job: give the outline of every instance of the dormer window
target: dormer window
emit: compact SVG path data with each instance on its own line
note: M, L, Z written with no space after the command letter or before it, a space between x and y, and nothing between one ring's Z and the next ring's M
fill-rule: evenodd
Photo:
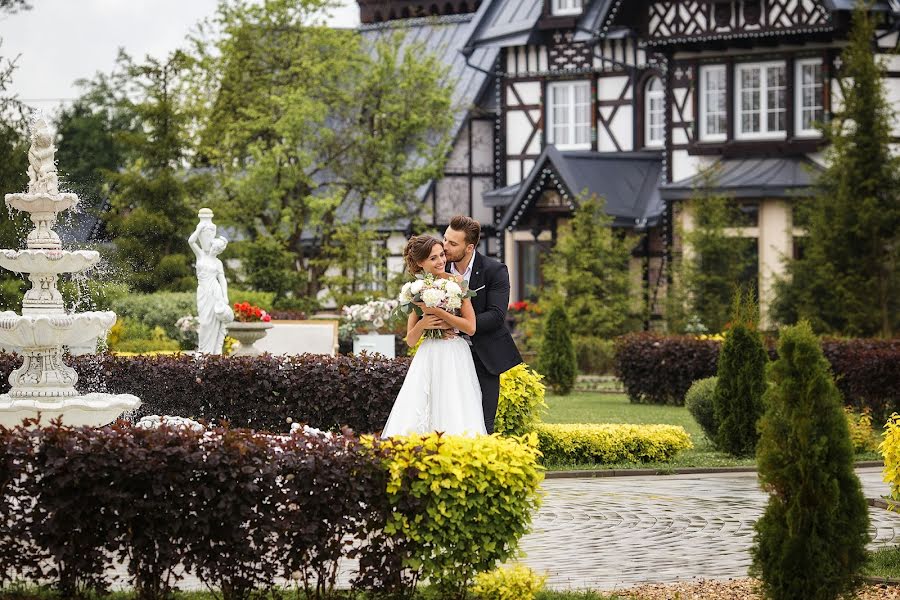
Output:
M577 15L582 13L583 0L552 0L551 11L552 15L556 16Z

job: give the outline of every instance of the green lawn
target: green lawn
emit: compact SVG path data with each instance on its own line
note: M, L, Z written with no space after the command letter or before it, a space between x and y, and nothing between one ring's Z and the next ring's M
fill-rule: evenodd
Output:
M886 546L877 550L871 554L864 570L864 575L875 577L882 577L896 579L900 579L900 547L895 546L891 547Z
M670 462L656 463L578 464L546 464L552 470L652 468L667 470L689 467L720 467L755 466L755 460L751 458L737 459L714 449L700 427L685 407L642 404L631 404L625 394L574 393L568 396L549 396L545 399L549 408L542 420L548 423L616 423L681 425L690 434L694 445L693 449L681 453ZM858 455L858 460L875 460L881 458L874 454Z

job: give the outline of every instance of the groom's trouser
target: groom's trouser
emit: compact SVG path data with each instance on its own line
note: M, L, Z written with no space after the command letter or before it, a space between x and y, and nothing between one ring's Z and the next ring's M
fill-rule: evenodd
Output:
M482 403L485 426L488 434L494 433L494 427L498 405L500 388L500 376L490 373L484 365L476 352L472 351L477 376L481 387L482 395Z

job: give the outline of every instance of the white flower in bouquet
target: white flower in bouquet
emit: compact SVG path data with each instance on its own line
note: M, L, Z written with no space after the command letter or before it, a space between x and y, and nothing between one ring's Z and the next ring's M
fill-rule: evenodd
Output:
M449 281L446 279L440 278L436 278L433 283L433 287L440 289L446 289L446 285Z
M425 289L422 293L422 301L429 307L437 307L446 298L446 294L443 290L433 287Z
M460 286L454 281L450 280L446 280L445 290L451 297L456 296L462 296L462 290Z
M461 296L452 295L447 298L445 302L445 306L447 310L454 311L460 309L462 304L462 300Z
M399 298L400 303L406 304L413 300L412 286L412 282L408 282L403 285L400 293Z
M422 292L422 291L425 286L425 281L421 279L417 279L411 283L410 290L413 295L416 295Z

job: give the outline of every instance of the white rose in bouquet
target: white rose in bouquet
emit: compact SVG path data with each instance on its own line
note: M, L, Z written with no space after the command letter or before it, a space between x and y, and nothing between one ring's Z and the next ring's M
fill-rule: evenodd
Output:
M460 286L454 281L448 280L445 286L445 291L452 296L462 296L462 290Z
M418 279L412 282L410 287L410 291L413 295L417 295L424 289L425 283L423 279Z
M445 302L445 305L448 310L457 310L461 308L462 300L460 296L451 295Z
M413 298L413 294L411 290L412 284L411 282L408 282L403 285L399 297L400 302L405 304L411 302Z
M436 307L445 299L446 293L442 290L435 288L427 288L422 294L422 301L429 307Z

